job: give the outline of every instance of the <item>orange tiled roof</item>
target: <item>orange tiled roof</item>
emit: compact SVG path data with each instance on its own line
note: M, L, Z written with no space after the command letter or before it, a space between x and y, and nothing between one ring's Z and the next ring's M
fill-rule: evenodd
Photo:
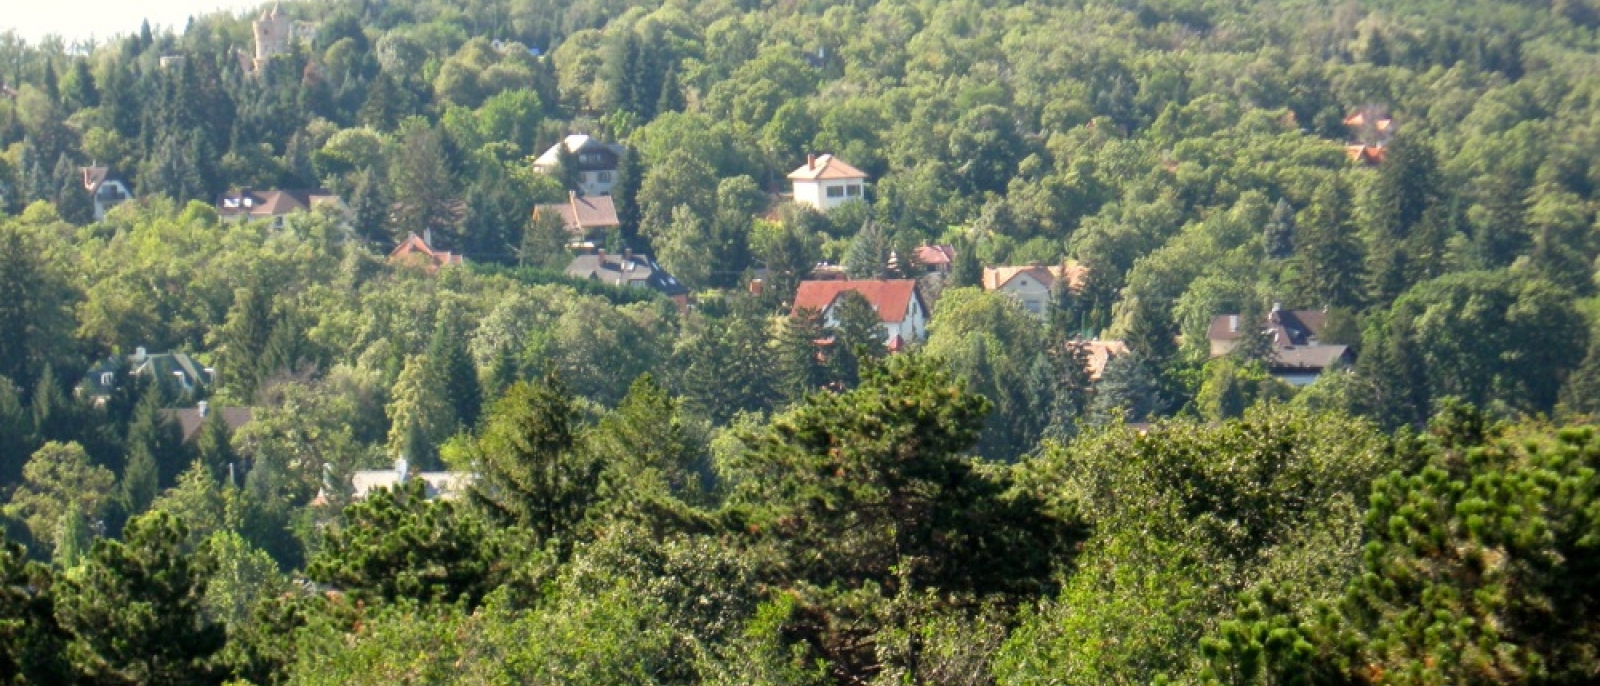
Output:
M1006 266L985 268L982 277L982 287L986 290L996 290L1004 286L1021 274L1028 274L1047 287L1053 287L1056 280L1065 277L1068 281L1068 287L1076 292L1082 288L1086 280L1088 272L1087 268L1075 262L1071 262L1064 266Z
M389 254L389 262L403 262L415 260L420 261L429 272L433 271L442 266L462 264L463 260L462 256L447 251L437 250L431 247L428 242L414 233L409 233L407 237Z
M804 181L850 179L865 179L869 176L860 170L834 157L830 153L808 158L808 162L790 173L787 178L791 180Z
M908 279L889 280L802 281L795 297L793 310L811 309L822 311L831 305L843 292L852 291L859 293L873 305L883 323L899 323L904 321L912 298L916 296L916 281Z

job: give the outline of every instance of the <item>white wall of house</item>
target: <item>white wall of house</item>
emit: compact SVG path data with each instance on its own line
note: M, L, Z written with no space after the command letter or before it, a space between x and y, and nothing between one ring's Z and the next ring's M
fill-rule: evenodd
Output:
M107 180L100 184L93 195L95 221L102 221L110 209L132 198L131 193L121 181L115 180Z
M1025 273L1018 275L1002 286L999 290L1019 300L1030 313L1040 317L1048 317L1051 307L1051 288Z
M891 340L897 335L907 342L918 341L925 339L927 318L917 298L913 297L908 304L905 317L899 322L879 322L884 331L884 342ZM830 328L838 326L838 320L835 314L835 306L830 304L823 313L823 321L825 326Z
M590 171L580 173L580 190L586 196L593 196L610 195L615 184L616 171Z
M864 200L865 179L830 179L817 181L805 180L797 180L793 182L793 195L795 202L811 205L821 211L826 212L847 202L860 200Z

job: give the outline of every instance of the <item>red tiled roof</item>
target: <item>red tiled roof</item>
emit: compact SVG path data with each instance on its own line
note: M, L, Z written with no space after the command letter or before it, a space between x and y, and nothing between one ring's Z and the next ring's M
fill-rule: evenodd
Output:
M425 240L414 233L409 233L407 237L389 254L389 262L404 262L414 260L420 260L427 270L431 272L442 266L463 264L462 256L446 251L433 249Z
M916 281L908 279L894 280L802 281L795 297L793 310L812 309L819 311L826 310L843 292L852 291L859 293L873 305L883 323L899 323L905 320L912 297L916 297Z
M830 153L809 158L807 164L796 169L787 176L788 179L802 181L848 179L865 179L869 176L860 170L834 157Z
M914 252L914 260L920 264L930 266L949 265L954 257L954 249L950 246L941 246L937 245L929 246L925 245L917 248Z

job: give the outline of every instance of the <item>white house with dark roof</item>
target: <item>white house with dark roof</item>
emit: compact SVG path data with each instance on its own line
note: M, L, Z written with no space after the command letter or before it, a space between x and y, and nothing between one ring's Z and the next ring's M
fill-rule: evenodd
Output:
M111 208L133 198L132 192L124 181L112 174L108 167L95 165L80 168L84 188L92 197L95 221L102 221Z
M1354 362L1354 355L1348 346L1323 342L1321 338L1327 316L1325 312L1314 310L1285 310L1275 303L1265 321L1258 324L1262 333L1270 338L1273 357L1268 363L1268 371L1276 378L1296 387L1310 384L1326 369ZM1253 334L1252 325L1237 314L1226 314L1213 317L1207 335L1211 357L1220 357L1233 351L1243 339Z
M851 201L864 200L864 191L868 176L860 170L828 154L808 156L807 164L790 173L787 178L792 182L794 202L812 206L820 211L825 212Z
M535 171L544 174L556 174L560 169L563 145L572 157L577 167L578 188L568 189L586 196L609 195L616 182L616 174L625 148L619 145L604 143L586 134L568 135L560 142L548 149L533 162L532 166Z

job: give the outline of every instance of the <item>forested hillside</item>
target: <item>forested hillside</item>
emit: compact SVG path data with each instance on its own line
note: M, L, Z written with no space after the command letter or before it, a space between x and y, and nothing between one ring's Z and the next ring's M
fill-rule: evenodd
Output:
M0 32L0 683L13 684L1586 684L1600 682L1600 435L1600 293L1600 6L1595 0L1317 3L1297 0L951 1L307 0L195 19L179 34L138 30L101 45L30 44ZM545 207L577 202L580 159L563 151L553 172L534 160L580 132L621 152L609 197L618 221L588 249L654 257L689 297L572 277L572 237ZM856 279L914 278L930 314L925 340L886 339L874 303L847 292L827 317L795 303L820 262ZM869 177L861 198L820 213L789 195L789 173L828 153ZM237 221L247 190L298 189L341 199L286 218ZM1057 269L1047 311L1035 312L988 282L985 267ZM1311 381L1289 362L1322 345L1342 353ZM384 258L410 240L453 255L433 263ZM1315 318L1315 340L1286 342L1288 316ZM949 273L918 262L926 246L948 246ZM104 207L113 180L132 198Z

